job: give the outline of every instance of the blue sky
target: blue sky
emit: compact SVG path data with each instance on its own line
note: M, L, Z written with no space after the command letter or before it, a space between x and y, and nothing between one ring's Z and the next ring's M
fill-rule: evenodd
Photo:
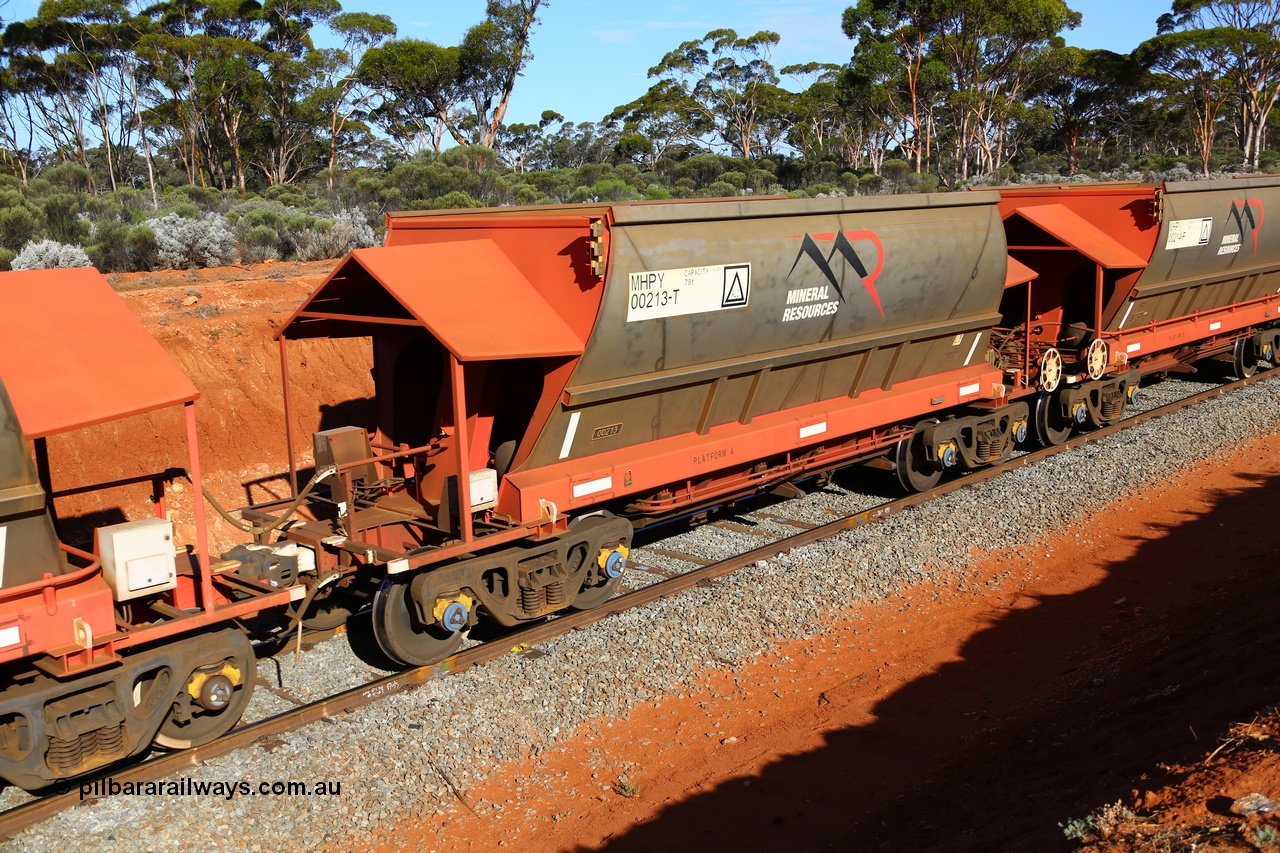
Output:
M655 0L639 3L602 2L598 0L552 0L534 34L531 45L535 58L515 88L506 122L536 122L543 109L553 109L575 122L600 120L615 107L635 99L648 88L647 70L681 42L698 39L714 28L732 28L742 36L764 29L780 33L781 39L771 58L776 67L812 61L842 63L850 59L851 43L840 30L841 14L850 3L813 0L704 0L697 2ZM1083 15L1082 26L1065 34L1066 42L1080 47L1128 52L1155 33L1155 20L1170 9L1171 0L1068 0L1068 5ZM452 0L448 3L408 4L375 0L344 0L343 9L386 13L396 22L400 36L424 39L443 44L456 44L466 29L483 18L485 0ZM783 85L799 86L797 81L784 79Z

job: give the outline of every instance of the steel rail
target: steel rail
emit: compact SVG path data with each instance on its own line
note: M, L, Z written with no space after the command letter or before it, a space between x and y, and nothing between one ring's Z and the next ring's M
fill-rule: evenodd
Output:
M335 715L346 713L421 685L497 659L519 647L544 642L632 608L642 606L790 550L833 537L841 532L881 521L905 510L1035 463L1049 457L1105 439L1125 429L1222 396L1278 374L1272 371L1225 384L1123 419L1111 425L1072 437L1061 445L1033 451L994 466L979 469L947 481L926 492L909 495L772 541L750 550L615 597L588 611L572 612L461 651L436 664L392 674L319 701L309 703L235 729L207 745L162 755L114 772L93 774L68 784L68 789L44 796L0 814L0 842L12 837L16 832L82 803L95 802L96 796L81 800L80 786L105 778L138 784L159 780L187 768L248 746L261 738L281 734Z

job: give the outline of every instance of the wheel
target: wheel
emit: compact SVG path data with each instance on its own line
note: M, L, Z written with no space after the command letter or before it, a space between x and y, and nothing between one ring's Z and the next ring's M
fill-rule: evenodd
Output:
M222 736L239 721L251 697L256 671L256 660L251 642L246 636L237 632L227 632L203 638L193 647L199 649L198 659L203 661L189 673L174 703L173 708L153 739L154 745L169 750L185 749L206 744Z
M911 437L898 442L894 450L894 465L898 480L904 490L911 492L924 492L936 486L942 477L943 471L940 465L928 461L923 441L923 427L929 424L918 424Z
M1050 393L1057 389L1063 376L1063 362L1060 352L1055 348L1051 347L1044 352L1039 365L1039 384L1042 391Z
M1068 439L1074 425L1061 415L1058 398L1053 394L1041 394L1037 399L1035 406L1035 436L1040 446L1046 448L1060 445Z
M437 625L423 625L417 617L416 609L408 597L409 583L396 581L388 577L382 583L374 597L372 611L372 622L375 638L382 651L393 661L405 666L423 666L437 663L455 652L462 644L467 634L466 630L449 632Z
M621 582L621 576L606 579L603 583L599 583L597 571L590 571L584 581L583 585L570 608L577 611L594 609L613 597ZM589 586L593 580L597 581L594 586Z
M621 582L621 574L611 577L594 562L585 573L581 587L569 609L579 611L594 609L614 596ZM573 545L568 551L566 567L571 575L577 573L584 562L598 560L599 550L593 551L587 541ZM595 515L575 518L570 523L570 530L582 528L596 523L599 518L613 518L612 514L602 511L599 516Z
M1106 342L1100 339L1095 339L1088 347L1086 353L1086 367L1087 375L1092 379L1097 380L1105 373L1109 360L1109 354Z
M1258 366L1258 359L1252 341L1247 339L1236 340L1233 350L1232 367L1232 376L1237 379L1244 379L1253 376Z

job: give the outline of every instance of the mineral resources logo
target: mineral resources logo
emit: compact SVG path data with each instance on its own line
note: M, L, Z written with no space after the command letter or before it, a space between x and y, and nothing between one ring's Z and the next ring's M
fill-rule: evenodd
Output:
M1258 234L1264 219L1264 208L1261 200L1251 199L1244 200L1233 200L1228 214L1228 222L1234 222L1239 230L1237 240L1242 239L1247 228L1251 233L1254 253L1256 254ZM1226 253L1219 250L1219 254Z
M867 230L794 235L788 239L798 239L802 241L788 276L789 280L803 259L808 259L826 279L828 286L808 287L789 290L782 320L787 321L834 315L846 300L841 283L844 274L837 276L835 267L842 262L856 274L882 317L884 312L875 284L883 268L884 258L882 242L875 232ZM856 247L856 243L871 244L875 253L875 268L870 271ZM821 244L828 244L830 248L825 250ZM837 298L830 299L832 290Z

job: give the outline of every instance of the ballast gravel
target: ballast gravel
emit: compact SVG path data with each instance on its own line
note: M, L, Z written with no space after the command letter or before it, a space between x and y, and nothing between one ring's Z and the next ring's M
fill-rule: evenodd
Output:
M621 720L635 703L678 693L711 668L736 668L770 652L775 644L821 632L820 617L882 600L907 586L933 580L965 588L971 549L1052 548L1053 538L1087 531L1090 513L1214 454L1275 430L1280 418L1279 376L948 496L882 522L773 557L702 587L621 614L540 645L540 656L510 654L488 664L290 733L191 769L174 781L187 788L223 782L234 794L109 795L24 831L2 847L6 851L103 851L366 849L371 838L388 835L409 820L467 806L481 813L503 809L503 804L460 800L472 782L573 736L574 727L598 715ZM349 688L386 671L368 632L368 617L357 617L349 634L307 649L296 662L292 649L259 664L259 683L247 719L256 719ZM801 499L747 507L731 522L785 536L796 528L770 520L784 517L817 523L882 502L890 493L887 473L858 472ZM711 561L766 542L765 538L709 524L650 543ZM260 782L340 783L340 795L304 796L256 794ZM1144 408L1201 390L1204 383L1168 382L1144 392ZM670 572L687 570L693 564L641 548L633 556L641 565ZM623 579L632 588L661 579L661 575L636 570ZM23 791L0 791L0 809L29 798Z

